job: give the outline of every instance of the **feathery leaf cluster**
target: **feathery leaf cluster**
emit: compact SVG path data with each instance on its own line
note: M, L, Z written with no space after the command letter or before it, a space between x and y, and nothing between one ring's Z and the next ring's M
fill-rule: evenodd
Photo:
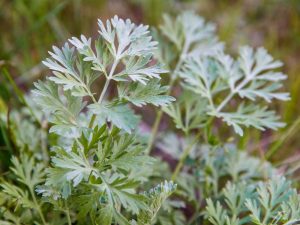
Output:
M251 224L266 225L297 224L300 220L300 198L293 186L293 180L285 176L278 177L279 171L265 160L259 159L238 148L235 142L228 144L220 135L219 130L224 129L233 137L245 135L245 128L251 127L259 130L278 129L284 125L269 104L274 100L289 101L289 94L281 91L282 82L287 76L277 70L283 65L280 61L276 60L263 48L241 47L236 59L226 54L215 33L215 26L192 12L182 12L175 18L165 15L159 29L153 29L152 34L147 26L134 24L129 19L123 20L116 16L104 22L98 20L99 36L94 40L83 35L71 38L60 48L54 46L50 56L43 63L52 73L45 81L37 81L31 96L26 99L27 107L13 112L6 122L12 129L12 139L18 153L12 157L10 173L0 181L0 224L66 224L175 225L195 224L228 225L246 225ZM144 141L148 137L138 130L142 116L137 114L147 105L155 106L157 115L149 140ZM170 117L176 128L158 136L158 129L163 113ZM169 162L149 154L152 149L158 149L176 163L175 170ZM165 86L160 83L162 73L170 84Z

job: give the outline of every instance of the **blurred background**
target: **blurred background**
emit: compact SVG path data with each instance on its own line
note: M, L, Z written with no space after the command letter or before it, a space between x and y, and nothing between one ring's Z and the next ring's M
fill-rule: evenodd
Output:
M155 26L161 22L162 14L166 13L175 14L182 10L194 10L206 19L217 24L219 37L226 45L227 52L235 54L238 46L245 44L256 47L263 46L276 58L284 61L284 72L289 75L285 83L285 90L291 92L292 101L281 103L276 106L287 126L278 132L271 133L251 132L239 141L242 147L247 146L247 150L258 153L266 148L271 148L273 161L294 159L296 155L300 155L300 141L298 137L300 129L300 20L300 0L105 0L0 0L0 111L4 112L13 108L17 108L18 94L16 90L20 89L25 92L31 88L34 81L43 77L47 72L41 62L47 55L52 45L62 45L69 37L82 35L97 36L97 18L104 20L116 14L123 18L129 18L135 22L148 24ZM0 149L8 148L5 144L5 135L0 135Z

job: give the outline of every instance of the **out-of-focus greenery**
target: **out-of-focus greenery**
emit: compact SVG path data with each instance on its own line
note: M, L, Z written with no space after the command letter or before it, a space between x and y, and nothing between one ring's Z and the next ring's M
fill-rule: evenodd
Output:
M230 52L236 53L238 45L247 44L253 46L264 46L277 58L283 61L285 65L284 70L289 76L285 84L285 90L290 90L292 100L286 103L281 103L277 106L288 126L275 134L268 132L248 132L240 141L240 146L248 145L249 151L269 152L265 155L276 161L293 156L297 153L299 142L297 135L300 125L299 109L300 99L300 66L298 62L300 51L300 1L294 0L213 0L106 0L0 0L0 90L0 110L6 112L15 102L12 79L9 83L8 76L4 76L4 68L6 68L18 87L26 91L36 79L46 74L44 66L40 64L53 44L59 45L67 39L80 33L96 34L96 25L94 21L98 18L105 19L117 13L121 18L130 16L133 21L155 25L161 22L161 17L163 13L175 14L183 9L196 10L201 16L218 24L218 33L222 41L226 42ZM2 134L0 140L2 148L7 150L6 135Z

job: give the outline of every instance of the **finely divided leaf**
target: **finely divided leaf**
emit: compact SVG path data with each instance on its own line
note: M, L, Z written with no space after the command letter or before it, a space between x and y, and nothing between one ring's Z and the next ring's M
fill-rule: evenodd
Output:
M139 116L135 115L132 109L131 109L125 104L112 104L106 103L100 104L96 103L88 106L92 113L96 114L100 121L106 120L106 121L110 122L115 126L126 131L126 132L131 133L132 130L135 129L139 121Z
M274 111L268 111L266 107L260 107L256 105L250 104L248 105L240 104L236 112L222 112L215 114L210 114L220 118L230 126L233 126L235 132L242 136L243 136L243 131L242 126L249 127L255 127L255 128L263 131L267 128L275 130L284 126L286 124L279 122L279 118Z
M152 104L156 106L165 106L169 104L170 102L175 101L175 97L170 96L163 94L166 93L168 88L167 86L161 86L158 81L157 79L151 79L147 84L147 85L140 84L136 84L134 83L127 86L123 85L118 87L119 97L126 100L130 102L136 106L141 107L147 104Z
M177 186L177 185L172 182L173 181L169 182L165 181L165 182L158 185L154 188L149 190L150 191L145 192L145 196L147 196L148 200L148 205L150 206L147 210L143 210L138 216L138 224L141 225L149 225L154 224L157 214L166 199L176 190Z
M91 64L82 60L82 59L76 52L74 47L70 48L67 42L61 49L54 46L53 49L54 52L49 52L52 58L48 58L43 62L47 67L53 71L53 75L49 79L55 82L55 83L63 85L64 90L71 90L71 93L75 96L89 96L93 97L90 88L91 85L99 75L92 70L91 69Z
M45 82L38 81L34 84L36 88L33 92L36 97L35 99L36 103L42 107L43 111L50 115L49 121L55 124L51 127L50 132L54 132L64 136L71 135L78 136L78 129L80 126L80 120L79 115L81 111L85 105L82 101L82 98L73 96L69 91L65 91L64 94L60 94L58 86L54 83L49 81Z

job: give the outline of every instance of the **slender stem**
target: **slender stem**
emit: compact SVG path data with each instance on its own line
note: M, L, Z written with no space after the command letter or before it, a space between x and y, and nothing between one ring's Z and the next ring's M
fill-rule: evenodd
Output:
M201 133L198 133L195 137L193 141L185 148L180 158L172 175L171 179L174 181L175 181L184 164L185 161L188 156L193 148L194 144L196 144L201 135ZM211 123L212 123L214 118L212 117L206 122L205 131L207 137L207 129Z
M70 214L70 212L68 208L66 211L65 209L66 218L67 216L68 225L72 225Z
M215 110L215 105L214 105L212 97L210 92L208 88L208 92L207 97L210 105L213 110Z
M84 160L86 164L86 165L90 166L89 160L87 158L85 154L84 148L83 146L78 139L79 138L75 138L75 140L77 144L79 147L80 151L77 152L80 154L80 155Z
M196 222L197 218L198 220L199 214L197 213L198 209L189 220L187 224L190 225L192 225L195 220Z
M155 121L153 126L152 129L148 143L148 145L146 151L147 154L150 154L153 145L158 131L159 126L163 113L162 109L161 111L160 109L157 113Z
M92 223L92 225L95 225L95 222L93 218L92 217L91 213L89 213L90 220Z
M150 154L153 145L158 131L159 125L160 124L163 113L162 109L160 107L160 109L157 113L155 121L153 126L152 129L148 144L146 152L149 154ZM172 86L174 85L175 79L170 79L169 86L168 84L169 88L166 94L166 95L170 95L172 90Z
M8 80L17 96L19 98L20 102L26 106L33 117L40 126L42 126L41 122L34 112L33 111L30 105L29 105L22 92L17 85L5 67L2 71L4 75Z
M234 96L235 92L231 92L221 103L216 110L218 112L220 112L225 106L232 98Z
M185 148L179 160L179 162L178 162L174 171L171 178L174 182L175 181L177 177L183 166L186 159L193 148L194 145L198 140L200 136L200 133L198 133L195 137L193 141Z
M39 204L38 203L33 190L32 187L29 187L30 193L32 197L34 203L36 207L36 209L38 212L43 224L45 225L47 224L45 220L44 216L42 212Z
M110 81L110 79L107 79L105 83L104 87L101 93L100 97L98 101L99 104L102 102L105 95L106 90L107 91ZM95 120L96 118L96 114L93 114L90 121L89 126L89 128L92 128Z
M250 80L250 78L247 78L243 80L235 89L231 91L229 95L223 100L219 106L216 111L219 112L221 111L232 98L235 94L241 90L245 85L247 85Z
M96 118L96 116L97 115L93 114L90 121L89 126L89 128L92 128L93 126L93 124Z
M101 103L103 101L104 97L109 85L110 81L110 79L108 78L105 83L103 89L99 98L98 103Z
M177 64L170 77L169 85L168 83L169 88L166 94L166 95L170 95L172 91L172 89L176 80L176 76L181 67L184 61L186 53L187 53L189 46L189 42L185 42L181 55ZM146 151L149 155L151 153L152 147L156 138L159 126L163 113L162 108L160 108L158 112L153 126Z
M110 71L109 76L107 78L102 91L99 98L98 103L101 104L107 91L110 81L112 78L114 72L119 62L119 59L116 59L113 64ZM96 118L96 116L97 115L93 114L90 121L89 126L89 128L92 128L93 126L93 124Z
M47 136L47 122L45 121L42 122L41 131L41 146L43 158L44 162L47 163L49 162L49 158L47 144L48 137Z
M269 217L270 212L269 209L266 209L266 212L264 217L263 220L262 224L267 224L267 221Z
M292 135L298 130L300 122L300 118L299 116L295 122L294 122L292 126L289 127L289 128L279 139L271 148L266 154L265 158L268 159L272 156L278 151L280 146Z
M90 91L88 88L87 90L86 90L89 95L94 103L96 103L97 102L94 96Z

